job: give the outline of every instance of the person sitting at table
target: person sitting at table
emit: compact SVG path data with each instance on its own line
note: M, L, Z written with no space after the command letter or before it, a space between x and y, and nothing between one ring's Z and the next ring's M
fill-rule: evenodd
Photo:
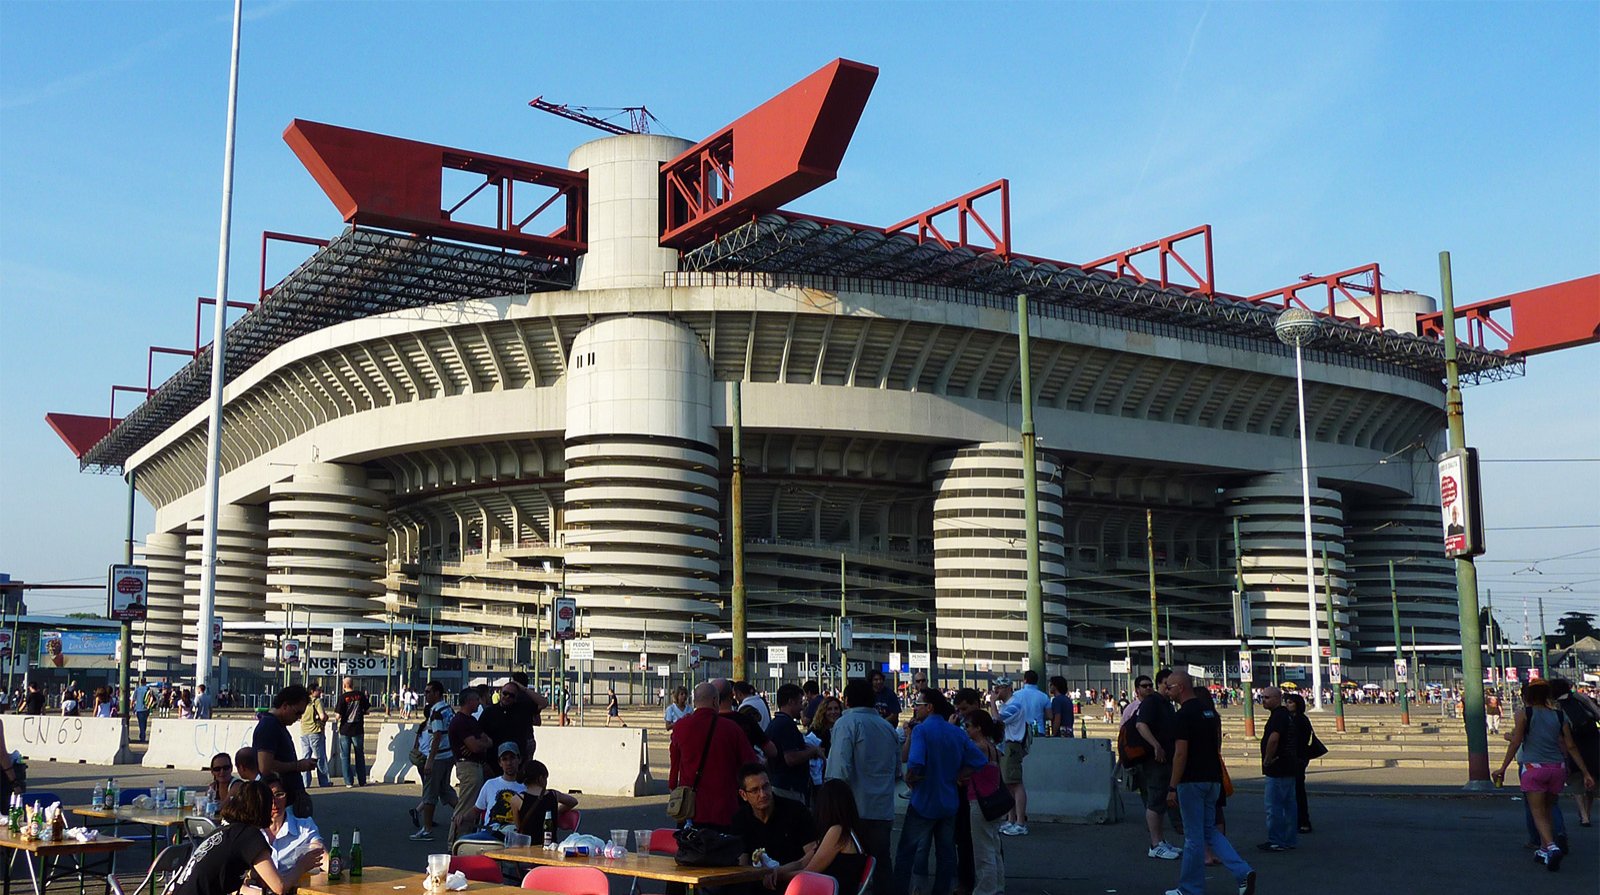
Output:
M172 895L229 895L240 890L251 873L272 892L285 892L288 887L273 860L267 830L272 821L272 792L266 784L255 781L242 784L220 811L225 825L196 845L187 862L174 875L166 891ZM291 878L298 879L319 867L324 854L319 847L303 854L292 868Z
M219 806L235 789L235 784L241 780L233 773L233 758L227 752L219 752L211 757L207 768L212 778L205 791L205 796L216 801Z
M504 841L504 832L516 830L517 809L521 806L521 799L527 788L522 779L522 763L520 746L508 741L499 746L496 755L502 775L484 782L479 790L475 804L470 808L462 826L473 825L476 831L462 835L460 839L475 841Z
M741 803L732 820L730 833L743 839L745 854L761 851L782 866L801 860L817 839L811 812L796 799L775 795L766 766L759 763L749 763L739 769L737 779L738 791Z
M235 752L233 762L234 766L235 782L245 782L257 780L260 775L259 765L255 748L246 745ZM239 788L235 785L230 787L230 792L235 791Z
M549 788L549 770L545 764L536 760L530 760L524 766L520 775L526 789L513 804L516 820L515 831L533 837L536 842L542 842L544 817L553 810L557 816L557 830L561 829L561 816L577 808L578 800L571 794ZM565 838L558 835L557 839Z
M297 818L290 806L288 794L279 776L274 774L262 775L261 782L269 786L272 796L271 822L266 831L271 846L272 860L285 884L292 888L301 882L301 877L296 875L301 859L308 853L325 851L324 841L314 820ZM286 890L274 889L279 893Z
M816 822L813 838L820 834L820 840L807 845L803 857L768 872L763 883L770 889L783 889L794 876L802 871L824 874L837 880L840 893L855 892L860 886L867 859L856 832L859 820L855 798L849 785L840 779L829 779L816 791Z

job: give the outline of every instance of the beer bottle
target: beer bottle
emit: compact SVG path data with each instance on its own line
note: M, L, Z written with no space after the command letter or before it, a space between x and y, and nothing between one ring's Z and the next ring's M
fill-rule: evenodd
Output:
M355 828L352 834L350 851L348 863L348 874L352 881L360 881L363 876L363 856L359 828Z

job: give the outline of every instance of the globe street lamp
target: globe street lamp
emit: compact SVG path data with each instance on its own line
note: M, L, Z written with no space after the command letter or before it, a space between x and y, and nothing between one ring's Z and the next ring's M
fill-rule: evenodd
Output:
M1320 657L1311 514L1310 479L1308 456L1308 441L1302 353L1302 346L1315 338L1320 327L1319 319L1311 312L1303 308L1289 307L1280 314L1274 324L1274 332L1278 339L1285 344L1293 346L1295 352L1301 465L1309 640L1314 707L1321 710L1324 700L1320 674Z

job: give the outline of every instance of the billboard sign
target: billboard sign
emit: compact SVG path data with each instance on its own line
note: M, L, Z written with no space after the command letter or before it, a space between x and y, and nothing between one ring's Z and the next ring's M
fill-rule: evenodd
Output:
M1246 682L1253 682L1253 658L1251 652L1247 650L1242 650L1239 654L1239 676L1241 681Z
M1452 558L1480 555L1485 552L1482 513L1480 498L1478 457L1475 449L1467 448L1446 452L1438 463L1442 519L1444 527L1444 544L1446 555Z
M280 650L282 663L289 667L297 667L300 663L301 644L297 639L286 639L282 641Z
M214 655L220 653L223 647L223 635L224 623L222 617L214 616L212 623L212 650Z
M148 598L148 567L129 565L111 565L108 577L108 618L121 621L138 621L146 618Z
M1408 682L1409 670L1409 662L1405 659L1395 659L1394 666L1395 677L1398 684L1403 685Z
M556 641L564 641L574 639L576 635L576 599L571 597L557 597L552 602L552 639Z
M120 632L114 631L97 631L41 631L38 658L38 664L45 668L117 668L120 648Z
M12 635L10 630L0 629L0 660L9 660L12 655Z

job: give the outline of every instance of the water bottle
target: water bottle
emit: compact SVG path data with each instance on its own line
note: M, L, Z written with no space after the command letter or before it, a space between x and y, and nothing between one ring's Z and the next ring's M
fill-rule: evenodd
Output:
M332 835L331 844L327 857L328 865L327 878L330 883L339 882L343 879L343 863L340 852L340 844L339 835L336 830Z
M103 809L105 806L105 800L106 792L103 783L97 780L92 791L91 802L91 807L95 809Z
M348 866L348 875L352 881L360 881L363 876L363 856L359 828L354 828L352 835Z
M164 807L166 799L166 786L163 780L159 780L152 792L152 798L157 809Z

